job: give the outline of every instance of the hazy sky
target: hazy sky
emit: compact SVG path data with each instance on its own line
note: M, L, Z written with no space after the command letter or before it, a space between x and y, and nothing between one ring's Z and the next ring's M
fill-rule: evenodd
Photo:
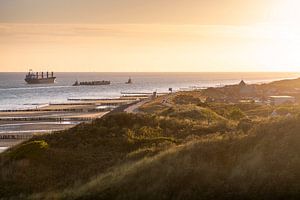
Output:
M300 4L299 0L0 0L0 71L25 71L31 68L38 70L71 71L203 71L300 71L300 14L298 10Z

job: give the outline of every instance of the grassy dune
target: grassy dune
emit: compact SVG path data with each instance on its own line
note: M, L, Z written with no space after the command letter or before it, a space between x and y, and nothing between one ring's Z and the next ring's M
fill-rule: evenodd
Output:
M214 132L197 135L190 134L182 137L185 127L181 124L174 125L173 120L160 119L154 116L140 115L116 114L97 121L90 125L82 125L67 131L51 135L35 138L31 141L24 143L1 155L1 165L0 193L2 197L63 199L200 199L270 199L296 199L300 193L300 134L300 117L271 119L260 123L246 133L234 129L225 133Z
M118 114L95 121L91 124L83 124L69 130L49 135L36 137L24 143L19 145L0 155L0 167L1 171L0 182L0 196L7 196L19 194L31 194L35 192L48 191L55 190L88 181L90 177L103 172L109 168L127 159L129 153L145 148L149 148L159 143L163 144L175 143L174 139L167 133L156 133L156 129L159 130L158 124L161 122L153 116L142 116L134 115ZM143 151L140 156L145 156L152 151ZM168 121L163 124L168 127ZM154 150L159 150L159 147Z
M59 193L44 194L36 197L41 197L65 199L299 199L300 191L300 134L300 117L290 119L279 119L263 123L259 125L247 134L215 134L199 138L194 138L180 145L169 148L151 157L146 157L132 163L117 166L110 171L92 179L90 182Z

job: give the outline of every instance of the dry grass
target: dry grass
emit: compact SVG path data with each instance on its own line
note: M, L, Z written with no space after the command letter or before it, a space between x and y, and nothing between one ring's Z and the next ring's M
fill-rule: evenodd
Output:
M295 119L270 121L259 126L248 135L221 135L217 134L191 141L164 151L153 157L146 157L136 162L118 166L109 172L102 174L86 184L67 190L62 193L56 193L48 194L50 198L67 199L298 199L300 194L300 134L300 118ZM289 127L288 131L282 127Z

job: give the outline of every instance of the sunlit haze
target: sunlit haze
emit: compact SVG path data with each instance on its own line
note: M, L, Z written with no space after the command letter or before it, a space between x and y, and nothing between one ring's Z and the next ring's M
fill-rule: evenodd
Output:
M195 72L209 71L213 72L220 71L299 71L300 61L300 12L298 12L300 1L294 0L184 0L121 0L117 1L97 0L0 0L0 71L26 71L31 68L35 70L72 71L129 72L146 72L151 71L164 72L173 71L180 72L184 71Z

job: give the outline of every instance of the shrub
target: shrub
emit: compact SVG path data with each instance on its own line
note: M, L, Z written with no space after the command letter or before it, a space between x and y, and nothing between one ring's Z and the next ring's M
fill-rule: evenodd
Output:
M229 119L235 120L239 120L244 117L245 117L245 115L239 108L235 108L231 110L228 115Z
M35 141L30 141L28 142L23 144L14 150L12 150L9 154L13 159L34 158L36 158L41 155L44 151L48 149L49 146L47 142L43 140L33 140Z
M178 95L172 100L176 103L175 104L185 105L190 104L197 104L201 103L201 100L197 97L192 96L194 95L184 94L180 94L182 95Z
M214 121L219 120L223 120L223 118L210 109L208 108L202 108L195 105L186 105L184 106L180 106L172 107L162 112L161 115L179 119L184 120L188 119L191 120Z

